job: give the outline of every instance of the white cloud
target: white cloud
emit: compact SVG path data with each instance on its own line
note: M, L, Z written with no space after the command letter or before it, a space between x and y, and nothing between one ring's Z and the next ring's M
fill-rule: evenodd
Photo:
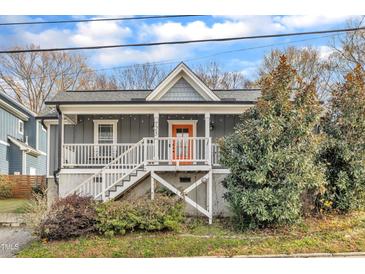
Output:
M126 38L132 34L131 29L113 21L114 22L96 22L78 23L75 29L49 29L36 32L32 31L22 31L18 33L21 38L21 41L26 44L32 43L44 47L76 46L84 46L101 45L114 44L123 42Z
M320 46L318 47L319 57L320 59L325 60L329 58L330 56L334 51L334 49L330 47L323 45L324 46Z
M283 30L283 27L279 24L275 22L268 16L259 16L257 17L247 16L241 17L223 17L225 18L223 22L219 22L209 25L202 21L195 21L183 24L183 23L172 22L143 25L142 32L140 35L143 38L151 38L160 41L191 39L200 39L217 38L239 36L249 35L259 33L276 31L275 32ZM265 29L261 27L265 25Z
M332 24L340 23L345 21L351 17L349 16L326 16L306 15L296 15L292 16L277 16L273 17L273 21L278 23L284 26L285 28L290 29L306 28L311 27L315 27Z

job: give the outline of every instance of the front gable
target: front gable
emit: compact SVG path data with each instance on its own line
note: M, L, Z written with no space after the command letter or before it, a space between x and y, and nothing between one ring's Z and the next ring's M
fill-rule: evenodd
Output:
M164 79L146 99L148 101L159 101L157 100L166 101L220 101L219 97L216 96L195 74L183 63L181 63Z

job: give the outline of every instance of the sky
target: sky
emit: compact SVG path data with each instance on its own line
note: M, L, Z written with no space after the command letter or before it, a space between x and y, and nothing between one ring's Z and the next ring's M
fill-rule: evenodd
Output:
M328 16L299 15L295 16L206 16L179 18L97 22L89 22L65 24L52 24L20 26L0 26L0 48L4 50L17 46L22 46L34 44L42 48L57 47L71 47L165 41L186 40L272 34L341 28L346 28L346 22L351 16ZM78 51L88 57L88 63L94 69L107 69L103 72L108 73L109 68L126 66L148 62L155 62L165 69L170 69L182 61L193 67L215 60L226 71L240 71L249 79L254 79L257 75L257 70L261 63L264 56L274 48L284 48L288 46L306 47L310 46L318 48L322 58L326 58L332 51L328 45L333 36L324 34L293 37L272 38L227 42L181 45L172 45L138 48L106 49L100 50ZM42 21L93 18L100 18L104 16L0 16L0 22Z

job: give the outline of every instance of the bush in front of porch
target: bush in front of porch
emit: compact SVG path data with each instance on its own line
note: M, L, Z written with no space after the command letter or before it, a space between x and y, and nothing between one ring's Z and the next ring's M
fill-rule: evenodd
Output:
M110 236L119 234L122 235L136 230L143 231L159 231L163 230L178 231L184 220L184 204L175 197L157 194L154 200L150 200L149 197L143 197L133 201L112 201L105 203L100 203L96 202L90 197L82 197L74 194L58 200L49 208L47 208L47 203L41 199L34 201L34 206L30 207L29 218L33 220L32 225L37 236L42 239L51 240L60 240L73 238L89 234L98 233Z
M163 195L156 195L154 200L144 197L131 201L112 201L107 203L99 204L96 209L97 211L97 227L100 233L110 236L118 234L124 235L128 232L137 230L148 231L158 231L165 230L178 231L184 220L184 205L181 200L174 197Z

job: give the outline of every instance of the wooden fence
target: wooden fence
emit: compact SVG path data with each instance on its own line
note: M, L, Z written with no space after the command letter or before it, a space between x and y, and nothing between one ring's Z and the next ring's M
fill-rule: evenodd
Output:
M45 176L41 176L19 175L4 175L6 176L4 177L13 182L12 195L13 198L31 198L32 196L32 190L36 187L40 187L44 189L46 188L46 178Z

